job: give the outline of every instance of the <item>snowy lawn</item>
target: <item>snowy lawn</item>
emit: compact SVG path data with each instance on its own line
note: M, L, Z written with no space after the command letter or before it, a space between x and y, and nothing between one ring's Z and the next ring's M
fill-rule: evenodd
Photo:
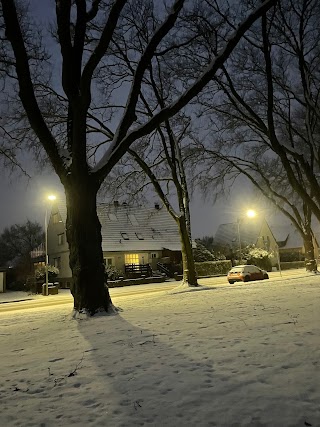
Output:
M116 426L212 426L289 427L320 426L320 349L319 345L320 325L320 276L311 276L307 278L281 282L272 280L179 294L163 293L114 299L115 304L123 310L116 316L102 316L81 321L71 320L69 305L40 309L4 313L0 315L1 330L0 426L47 426Z

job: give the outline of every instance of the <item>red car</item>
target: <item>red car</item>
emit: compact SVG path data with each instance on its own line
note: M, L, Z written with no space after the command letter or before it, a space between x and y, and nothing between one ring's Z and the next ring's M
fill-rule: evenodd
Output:
M252 265L240 265L233 267L228 273L227 278L230 284L232 284L237 281L247 282L250 281L258 280L269 279L269 277L267 271L263 270L256 266Z

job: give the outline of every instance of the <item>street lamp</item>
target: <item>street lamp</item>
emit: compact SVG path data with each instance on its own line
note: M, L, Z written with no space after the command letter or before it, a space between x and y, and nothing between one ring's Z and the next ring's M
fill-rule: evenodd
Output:
M45 274L46 278L45 287L45 295L48 295L48 206L46 203L45 220ZM56 200L56 196L54 195L50 195L46 198L51 202L53 202Z
M242 256L241 251L242 253L241 241L240 224L240 218L238 218L237 221L238 240L239 243L240 259L239 261L241 265L242 260ZM250 209L246 212L246 216L250 218L254 218L256 216L256 212L254 210Z

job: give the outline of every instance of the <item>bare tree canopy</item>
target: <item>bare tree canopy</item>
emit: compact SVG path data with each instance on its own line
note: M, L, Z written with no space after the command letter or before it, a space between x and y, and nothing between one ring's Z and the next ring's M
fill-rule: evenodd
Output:
M199 61L199 68L192 74L171 74L169 90L174 96L169 96L169 103L160 108L156 99L150 98L146 78L153 63L160 61L176 64L183 63L185 52L196 46L199 30L199 24L205 17L198 13L197 3L181 0L170 1L170 5L149 0L96 0L56 1L55 20L51 30L52 37L59 49L50 59L50 42L48 32L32 18L32 12L16 0L1 0L0 32L3 45L1 53L2 66L1 74L11 98L7 104L7 117L12 118L9 134L20 132L26 142L32 144L35 139L44 150L65 189L67 205L67 238L70 250L70 264L73 275L72 293L76 312L82 311L92 314L100 310L108 311L112 303L104 283L100 225L96 212L96 194L101 184L134 141L153 132L163 121L173 116L188 105L203 89L223 65L251 25L268 11L277 1L271 1L242 3L243 19L238 21L235 29L226 18L218 27L210 30L218 42L217 49L209 57ZM152 118L145 115L145 108L141 111L144 95L148 101L149 108L154 109ZM216 11L217 23L221 21L216 1L209 1ZM134 71L128 79L128 67L133 67ZM122 55L123 50L130 61ZM139 50L135 45L138 40Z

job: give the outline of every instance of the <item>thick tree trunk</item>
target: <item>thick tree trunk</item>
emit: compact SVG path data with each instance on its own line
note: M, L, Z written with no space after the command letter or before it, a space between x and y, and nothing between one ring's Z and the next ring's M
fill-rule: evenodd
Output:
M104 268L102 247L101 226L97 215L96 204L96 195L97 191L93 185L86 179L77 179L76 184L72 183L65 186L67 206L67 216L66 231L70 252L70 267L72 271L73 283L71 287L71 292L74 298L74 306L75 312L84 313L92 315L100 311L110 311L112 304L108 289L104 280Z
M309 233L304 235L305 258L305 262L306 270L309 271L317 271L317 263L315 258L315 254L313 241L311 232Z
M198 286L197 278L194 261L192 249L192 244L187 227L186 218L185 220L185 216L179 217L178 222L179 231L181 242L182 259L183 275L183 283L187 284L190 286Z

